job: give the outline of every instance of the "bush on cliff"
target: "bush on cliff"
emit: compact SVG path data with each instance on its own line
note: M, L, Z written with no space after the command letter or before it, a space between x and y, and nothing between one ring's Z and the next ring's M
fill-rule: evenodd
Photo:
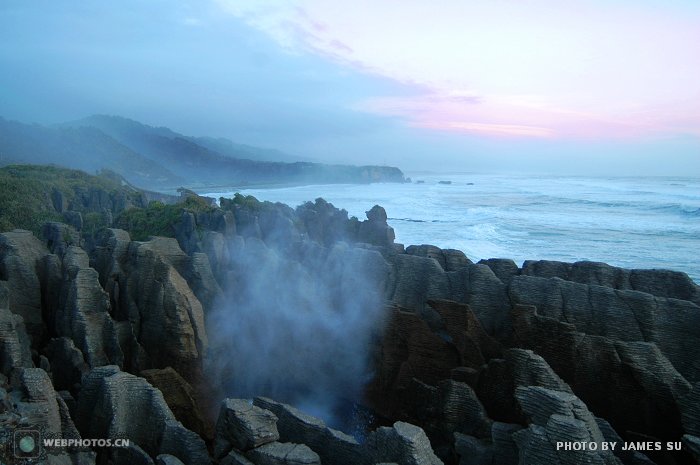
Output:
M128 230L132 239L140 241L147 240L149 236L156 236L175 237L175 227L180 221L183 210L195 212L209 212L215 209L202 198L197 196L188 196L183 203L166 205L158 201L151 202L147 208L132 208L124 211L115 220L114 227Z

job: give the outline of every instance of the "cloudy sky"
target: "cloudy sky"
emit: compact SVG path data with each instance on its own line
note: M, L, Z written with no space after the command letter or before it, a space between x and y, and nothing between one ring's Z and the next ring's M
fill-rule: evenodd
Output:
M595 0L563 2L555 0L264 0L138 1L104 2L7 0L0 7L0 117L49 124L97 113L117 114L194 135L214 135L332 162L394 164L409 170L497 171L530 171L579 174L700 174L700 2L693 0Z

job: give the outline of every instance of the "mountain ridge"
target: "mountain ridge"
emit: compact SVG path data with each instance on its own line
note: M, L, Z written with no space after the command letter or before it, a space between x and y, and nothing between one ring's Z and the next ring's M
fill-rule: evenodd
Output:
M103 115L95 115L82 119L50 126L32 125L0 118L0 165L16 163L52 164L92 172L108 169L116 172L135 185L151 189L170 190L180 186L203 187L214 185L236 186L285 183L311 184L342 183L405 182L404 176L399 168L384 166L333 165L303 161L274 161L246 158L244 156L262 157L289 156L281 152L239 144L223 138L194 137L181 134L166 127L154 127L124 117Z

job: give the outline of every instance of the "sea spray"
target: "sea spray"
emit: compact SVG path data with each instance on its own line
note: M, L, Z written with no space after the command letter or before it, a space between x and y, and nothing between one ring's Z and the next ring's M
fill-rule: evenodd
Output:
M322 418L332 425L339 425L343 419L335 417L340 405L358 399L364 386L371 376L368 358L372 340L381 334L385 305L385 290L389 267L380 253L374 250L353 247L341 242L327 248L308 240L289 244L250 237L230 244L232 266L224 281L225 297L207 319L211 350L208 358L207 371L210 381L220 386L222 395L229 397L267 396L294 405Z

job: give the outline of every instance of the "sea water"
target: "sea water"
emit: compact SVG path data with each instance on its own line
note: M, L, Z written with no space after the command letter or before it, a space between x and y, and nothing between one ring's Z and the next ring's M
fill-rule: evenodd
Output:
M567 177L520 175L487 175L483 174L431 175L410 174L414 182L404 184L384 183L365 185L334 184L262 189L243 189L238 192L265 200L285 203L294 206L321 197L360 219L365 219L365 212L376 204L383 206L396 233L396 241L405 244L427 244L462 250L472 261L488 258L511 258L519 264L528 259L542 259L572 262L582 260L599 261L627 268L665 268L688 273L696 282L700 282L700 178L666 177ZM206 195L231 197L234 191L229 190Z

